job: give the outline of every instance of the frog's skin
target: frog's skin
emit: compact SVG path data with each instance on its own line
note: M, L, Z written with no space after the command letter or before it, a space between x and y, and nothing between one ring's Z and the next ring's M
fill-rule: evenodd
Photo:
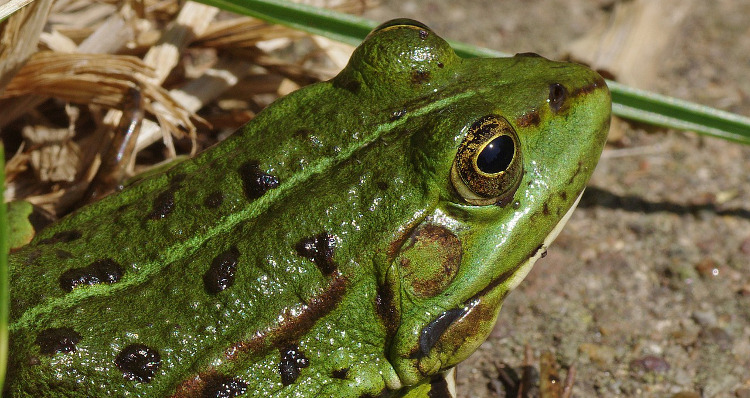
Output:
M29 245L11 255L11 346L6 396L85 397L125 396L182 397L349 397L426 396L424 385L471 354L491 331L503 299L526 275L534 261L543 255L585 187L605 142L610 116L610 97L604 81L597 73L577 64L553 62L530 54L501 59L460 59L442 39L420 23L400 20L380 26L358 47L347 67L333 80L312 85L279 100L224 142L191 160L80 210L42 231ZM486 143L500 144L494 159Z

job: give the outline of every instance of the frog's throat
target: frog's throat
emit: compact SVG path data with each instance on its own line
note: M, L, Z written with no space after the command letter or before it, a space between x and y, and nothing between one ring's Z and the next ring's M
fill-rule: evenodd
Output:
M511 291L517 287L530 271L537 260L546 255L547 249L554 241L566 224L576 208L582 196L585 189L583 189L566 213L544 240L542 245L539 250L522 265L518 269L508 280L508 291Z

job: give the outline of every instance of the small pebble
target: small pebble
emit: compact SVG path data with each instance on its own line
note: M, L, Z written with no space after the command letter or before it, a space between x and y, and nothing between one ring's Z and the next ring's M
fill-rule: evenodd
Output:
M638 359L632 360L630 363L630 369L637 371L644 371L658 373L663 373L669 370L670 368L669 364L663 359L659 357L649 355Z
M692 317L697 323L703 326L714 326L717 322L717 318L715 312L711 311L705 311L697 310L693 312Z

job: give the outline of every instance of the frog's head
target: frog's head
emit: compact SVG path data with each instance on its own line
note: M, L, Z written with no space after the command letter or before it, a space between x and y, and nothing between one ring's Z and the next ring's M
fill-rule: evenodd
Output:
M414 47L421 37L435 36L426 27L400 21L383 27L388 35L410 37L410 54L421 54L424 64L406 63L402 72L404 78L417 69L439 72L431 79L430 101L421 100L421 94L406 106L405 118L413 120L411 156L426 183L422 193L433 204L423 217L392 243L388 268L383 277L393 299L397 319L388 358L406 385L453 366L467 357L483 342L493 327L503 299L526 275L536 260L542 256L572 212L598 161L608 132L611 106L609 91L602 77L587 67L573 63L555 62L531 54L499 59L461 59L455 57L447 44L438 38L426 48Z

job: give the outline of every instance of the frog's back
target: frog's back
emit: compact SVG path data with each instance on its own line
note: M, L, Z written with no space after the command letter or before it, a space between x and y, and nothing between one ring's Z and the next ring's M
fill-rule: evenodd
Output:
M395 202L398 182L382 179L383 171L363 166L376 164L371 158L387 161L374 135L372 118L352 117L358 105L343 99L320 103L321 96L333 96L331 83L323 83L280 101L222 145L155 178L141 182L72 215L42 233L28 246L11 256L12 311L11 388L44 395L57 389L90 396L123 393L162 395L180 385L185 391L216 386L234 385L239 392L247 380L268 380L265 386L281 388L284 376L289 383L295 372L279 377L280 352L302 353L299 340L320 319L342 304L346 292L358 285L375 283L371 259L376 242L367 242L363 236L379 236L395 226L369 221L376 207L396 220L416 209ZM237 371L238 363L259 363L250 374ZM355 308L351 324L362 324L358 317L368 315ZM389 173L389 177L408 184L410 177Z

